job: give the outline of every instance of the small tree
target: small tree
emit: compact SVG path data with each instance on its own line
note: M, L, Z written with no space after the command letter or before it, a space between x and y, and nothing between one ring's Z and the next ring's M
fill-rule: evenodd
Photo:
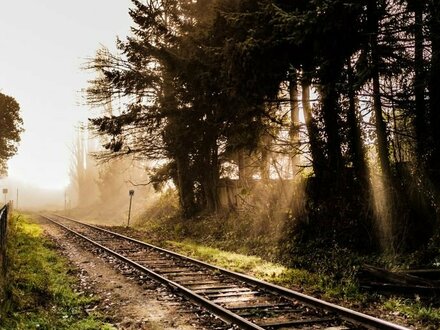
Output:
M23 121L19 114L20 107L17 101L12 97L0 93L0 176L7 175L7 161L16 154L18 144L20 141L20 135L23 131Z

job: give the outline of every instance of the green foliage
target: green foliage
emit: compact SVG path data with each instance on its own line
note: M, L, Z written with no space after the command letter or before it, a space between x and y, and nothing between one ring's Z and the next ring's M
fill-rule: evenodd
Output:
M199 244L193 241L187 240L182 242L168 241L166 246L186 255L205 261L230 270L245 273L266 281L298 290L300 288L308 293L333 299L336 298L344 298L357 299L359 302L365 300L365 296L360 293L356 284L352 278L345 278L337 282L330 272L323 272L323 268L319 268L312 271L302 270L298 268L289 268L280 264L268 262L259 257L230 252Z
M299 225L289 239L299 239L301 244L315 240L344 249L377 249L380 235L372 233L376 223L380 219L373 196L375 173L384 183L390 211L389 250L416 248L428 241L438 223L438 184L440 149L438 71L440 55L438 8L430 2L423 7L405 1L341 0L321 0L303 1L266 0L250 1L226 0L185 2L173 1L134 1L130 14L134 22L133 35L117 43L121 55L114 55L105 50L100 51L88 67L98 73L88 90L90 104L105 104L115 96L125 98L126 106L120 113L103 116L90 120L95 129L107 139L105 145L111 155L118 156L134 153L145 158L165 160L152 177L152 183L157 187L170 180L174 181L183 215L187 218L219 211L218 187L223 163L238 165L240 176L245 174L237 152L253 152L260 147L267 154L283 153L289 157L294 153L304 152L313 170L304 200L307 205L303 213L295 219L308 225ZM302 97L305 131L297 141L284 141L289 114L300 107L299 89L308 92L315 89L315 101ZM421 202L411 201L406 194L405 178L399 177L397 166L409 162L427 177L415 190L430 192L417 195ZM250 249L269 239L262 232L246 240ZM372 166L380 167L377 172L368 167L367 148L375 146L377 156ZM271 213L276 207L274 202L261 223L265 225L273 219ZM232 237L238 241L244 237L240 231L231 231ZM419 205L430 205L426 212L416 212ZM273 141L262 146L264 136L270 136ZM286 96L285 84L296 87ZM186 230L184 226L176 224L175 233ZM416 141L426 141L419 152Z
M282 285L287 285L294 286L305 285L308 287L315 285L319 282L319 276L307 272L294 269L289 269L279 264L272 263L265 261L259 257L224 251L219 249L198 244L192 241L187 240L183 242L168 241L166 245L184 254L216 265L234 271L250 274L258 278L276 283Z
M114 329L101 321L99 315L87 315L85 309L94 303L94 299L73 291L75 284L75 278L68 274L72 271L68 266L66 260L58 256L53 243L43 237L41 228L31 222L30 218L16 215L11 219L8 243L8 268L6 293L7 291L7 298L3 306L0 321L0 329L45 329L49 330L62 329L74 329L78 330L95 329L109 330Z
M176 191L172 189L168 189L162 193L157 201L155 201L151 207L145 210L145 211L136 221L136 225L143 228L150 230L167 230L167 225L162 225L168 220L177 216L179 212L179 206L178 197Z
M338 302L342 300L347 304L353 304L358 308L362 306L389 310L390 314L408 319L412 322L421 322L429 329L438 329L438 306L425 301L419 301L411 303L411 299L388 299L376 294L370 294L360 291L358 283L358 272L364 263L371 264L390 269L419 265L418 255L382 255L371 252L362 253L340 246L334 240L324 241L318 236L303 243L294 239L278 240L274 230L276 226L273 222L260 222L257 214L247 215L231 213L230 215L198 217L188 221L164 215L161 219L150 218L145 222L137 223L148 233L138 236L148 238L148 242L153 242L182 253L234 271L250 274L263 280L302 291L309 294ZM439 259L438 241L433 238L430 248L429 260L434 261ZM161 203L163 208L168 203Z
M17 152L17 145L20 141L20 135L23 131L23 122L20 116L20 107L16 100L12 97L0 93L0 176L5 175L7 171L7 160Z
M426 306L426 304L422 304L418 298L415 302L413 299L395 298L390 298L384 302L384 308L395 315L399 315L408 318L413 321L419 322L423 325L423 329L438 329L440 326L440 308L433 306Z
M232 213L222 215L197 217L185 222L177 216L171 217L166 212L162 213L160 209L168 209L168 203L161 203L153 208L158 215L162 214L162 218L156 217L138 220L137 226L148 232L148 241L221 266L236 271L245 272L275 283L292 287L305 287L309 292L330 297L355 297L359 299L364 299L358 290L356 282L357 270L365 259L347 249L337 247L333 250L319 244L297 245L291 240L280 240L284 219L267 218L255 213L241 214ZM170 200L168 196L164 201Z
M412 268L438 268L440 265L440 232L438 231L430 239L427 245L410 254L401 260L400 264L405 268L411 269Z

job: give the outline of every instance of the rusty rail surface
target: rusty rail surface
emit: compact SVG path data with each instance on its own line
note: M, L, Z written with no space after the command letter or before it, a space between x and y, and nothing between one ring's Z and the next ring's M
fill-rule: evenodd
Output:
M158 281L167 285L177 292L204 308L228 323L234 324L243 329L254 329L301 328L309 324L316 330L322 323L322 329L333 327L344 329L376 329L403 330L408 328L355 311L282 287L265 282L246 275L208 264L204 262L107 230L69 218L61 216L42 217L46 219L94 245L107 253L128 264L135 269Z

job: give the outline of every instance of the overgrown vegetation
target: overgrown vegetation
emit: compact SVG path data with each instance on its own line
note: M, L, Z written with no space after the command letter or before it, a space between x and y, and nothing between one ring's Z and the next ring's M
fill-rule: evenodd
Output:
M422 303L418 300L399 298L391 298L384 302L384 309L392 313L397 314L404 315L409 318L422 323L423 324L430 324L424 328L434 330L440 328L440 308L436 306L429 305Z
M238 240L230 238L235 235L229 232L222 235L218 229L208 225L214 220L200 218L191 222L187 222L182 226L180 221L168 217L153 226L143 223L142 230L147 230L146 234L131 232L130 235L140 235L139 238L146 238L150 243L153 236L155 242L165 247L181 253L231 270L249 274L263 280L342 304L372 314L392 320L404 319L417 328L437 330L440 325L440 307L436 299L422 299L418 296L404 298L383 296L378 294L370 294L360 289L358 283L358 270L364 262L390 267L403 267L408 260L401 255L399 260L391 259L378 255L361 255L347 249L340 248L326 249L321 246L311 246L290 258L290 267L284 265L273 260L273 255L265 253L265 249L271 251L275 242L267 242L262 245L258 245L246 239ZM272 257L272 262L267 261L268 255ZM241 230L245 230L245 224Z
M10 221L8 245L8 267L6 292L7 298L1 310L0 329L40 329L53 330L57 329L93 330L97 329L110 330L114 328L104 323L100 316L86 313L86 309L94 304L94 298L85 295L74 291L76 278L70 274L71 270L64 258L60 257L55 250L53 243L43 237L41 228L32 222L28 216L14 215Z
M324 273L317 269L315 273L309 271L286 267L280 264L268 262L259 257L229 252L215 248L201 245L192 241L187 240L182 242L167 242L166 245L174 250L201 260L203 260L231 270L249 274L266 281L280 285L307 291L316 295L328 298L348 298L360 300L365 299L355 286L348 277L341 281L336 281L331 277L331 273Z
M170 190L160 196L158 200L138 217L135 224L137 228L147 231L149 239L157 244L162 244L163 240L176 241L188 239L204 245L248 255L254 255L273 262L280 262L285 265L314 271L319 270L337 278L353 277L364 262L389 269L432 268L437 268L440 260L440 237L436 234L427 242L426 247L415 252L409 253L382 253L372 250L362 250L358 251L339 245L334 233L319 228L325 232L305 241L295 240L296 235L289 230L296 223L291 219L286 219L286 214L280 214L269 209L257 208L239 212L226 212L195 217L189 221L181 221L178 205L178 198L175 191Z
M317 296L351 305L356 309L375 310L378 315L384 313L391 314L390 319L402 317L424 329L437 329L440 324L438 318L440 307L436 299L415 297L400 298L390 297L367 293L359 288L358 277L362 265L366 263L390 269L403 269L424 266L431 267L440 256L440 250L432 240L428 249L414 254L379 254L373 251L360 253L340 246L335 242L329 247L327 242L322 242L318 239L309 241L307 245L297 244L283 235L290 235L284 232L283 227L278 226L283 220L261 223L261 217L233 213L214 216L195 217L190 221L181 221L177 208L169 206L176 203L176 197L169 192L167 196L162 196L158 203L145 213L136 224L136 229L140 229L145 233L133 231L129 233L159 245L208 262L236 271L247 273L270 282L302 291Z
M262 226L260 230L255 230L256 223L252 218L228 214L230 215L201 217L182 223L178 217L165 217L160 220L149 220L138 222L136 227L147 232L148 241L191 255L230 269L250 273L260 278L281 284L286 284L297 287L304 286L309 290L321 295L327 295L333 297L346 298L350 295L360 295L355 287L357 270L365 259L346 249L324 249L318 247L302 250L302 253L293 254L290 250L287 258L285 242L279 240L281 233L277 226Z
M117 157L129 154L146 159L158 159L150 181L157 187L172 180L177 190L182 214L188 218L225 209L240 209L248 199L247 192L265 187L284 201L285 206L271 198L261 205L272 211L283 211L290 215L292 240L301 244L318 237L327 244L333 240L341 247L355 250L414 251L420 248L438 231L439 226L440 112L438 73L440 65L440 14L436 1L390 0L323 0L303 1L265 0L251 1L223 0L190 2L175 0L134 0L130 13L134 23L131 36L118 43L119 54L112 54L103 48L87 66L98 74L87 90L89 104L103 106L115 99L123 100L121 109L90 119L91 126L105 139L103 157ZM302 200L298 204L291 196L299 190L303 192L295 195Z

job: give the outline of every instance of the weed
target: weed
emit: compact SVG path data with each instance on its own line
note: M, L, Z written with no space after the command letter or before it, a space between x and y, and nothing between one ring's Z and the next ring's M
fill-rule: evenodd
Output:
M401 315L414 321L419 322L423 325L427 325L427 328L432 329L440 329L440 308L431 306L427 306L423 304L418 300L411 299L397 298L393 297L384 302L384 308L392 312L392 313Z

